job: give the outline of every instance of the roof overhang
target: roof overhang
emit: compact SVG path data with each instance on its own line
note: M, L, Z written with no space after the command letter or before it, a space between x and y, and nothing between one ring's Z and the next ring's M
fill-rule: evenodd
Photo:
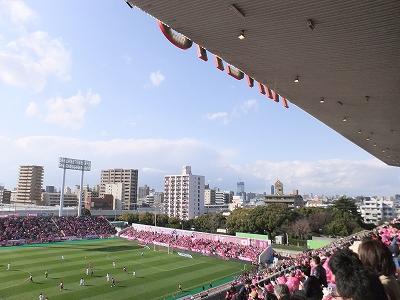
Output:
M390 165L400 166L400 0L377 1L352 0L348 1L313 0L305 1L276 1L268 0L226 1L204 0L127 0L131 6L136 6L244 72L260 82L269 85L280 94L374 156ZM239 40L238 35L245 30L245 39ZM293 83L297 75L300 82Z

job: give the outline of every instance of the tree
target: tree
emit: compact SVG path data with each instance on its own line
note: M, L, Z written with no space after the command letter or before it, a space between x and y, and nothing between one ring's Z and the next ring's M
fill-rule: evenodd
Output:
M125 221L129 223L130 224L134 223L138 223L139 221L139 219L138 214L127 213L123 213L118 219L122 221Z
M196 231L208 232L212 232L210 230L209 222L210 224L210 216L207 214L206 214L198 217L194 220L193 225Z
M299 238L303 240L310 234L311 230L309 221L305 218L303 218L298 220L289 227L289 229L290 233Z
M249 218L251 209L239 208L231 212L231 213L228 217L226 223L227 230L229 234L234 234L237 232L253 232L251 231L250 230L250 222Z
M154 225L154 215L151 213L149 212L145 212L147 213L143 213L139 214L139 221L141 224L150 225Z
M181 222L178 218L174 217L170 217L168 221L168 227L178 229L182 227Z
M270 235L282 226L283 223L287 220L290 215L288 210L287 205L281 204L271 204L267 206L261 206L254 208L250 214L250 221L253 227L254 232L263 234L264 233L269 233Z
M346 211L333 210L333 214L332 221L326 225L324 229L327 234L338 236L347 236L362 230L362 228L357 222L354 218L353 215Z
M360 214L357 209L357 207L353 199L343 196L334 202L332 209L337 210L343 212L347 212L351 217L357 221L357 223L362 224L362 219Z
M312 214L309 215L308 219L311 231L319 234L323 233L323 229L325 225L331 222L333 217L332 215L332 211L327 209L315 209Z
M156 216L156 220L157 226L159 226L164 227L168 225L169 217L167 215L163 214L157 214Z

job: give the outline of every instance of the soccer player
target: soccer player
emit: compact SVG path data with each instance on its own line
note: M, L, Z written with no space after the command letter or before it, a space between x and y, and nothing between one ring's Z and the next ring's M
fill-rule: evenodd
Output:
M123 268L124 273L125 272L127 272L127 269L125 265Z
M48 279L48 271L46 270L44 274L46 279Z
M134 270L132 273L133 277L136 277L136 272Z
M44 300L44 296L41 292L39 295L39 300Z
M178 288L181 293L182 291L182 285L180 284L178 284Z
M59 285L60 292L61 291L64 289L64 285L62 280Z
M144 252L141 252L141 256L145 255L144 254Z
M115 287L116 285L115 279L112 277L111 280L111 287Z
M110 280L110 274L108 273L107 272L106 277L107 282L111 281Z
M115 267L116 269L116 264L114 260L112 263L114 269Z
M86 275L89 276L89 268L86 268Z
M64 260L64 256L62 254L61 259L62 260Z
M11 266L9 262L7 265L7 270L10 270L11 268Z
M83 278L81 278L80 281L80 286L85 286L85 282Z
M31 282L33 282L33 277L31 273L29 276L29 279L27 279Z
M92 267L90 270L90 276L93 276L94 275L94 271Z

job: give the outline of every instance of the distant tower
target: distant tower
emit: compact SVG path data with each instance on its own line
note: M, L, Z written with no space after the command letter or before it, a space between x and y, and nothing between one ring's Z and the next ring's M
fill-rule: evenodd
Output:
M275 183L275 195L284 195L283 192L283 185L278 179Z
M182 175L192 175L191 168L191 166L184 166L182 170Z
M245 189L245 183L243 182L237 182L237 195L242 195L244 193Z
M270 194L273 195L274 195L274 185L271 185L270 189L271 187L271 190Z

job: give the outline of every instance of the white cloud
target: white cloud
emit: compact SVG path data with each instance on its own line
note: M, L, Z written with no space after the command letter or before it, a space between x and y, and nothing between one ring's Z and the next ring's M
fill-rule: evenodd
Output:
M25 111L25 114L29 117L33 117L38 115L39 113L38 105L33 101L31 101L28 105Z
M205 118L212 121L219 121L223 123L225 125L231 122L233 119L242 117L243 116L248 114L249 112L254 111L258 108L258 101L254 99L251 99L246 101L239 105L234 106L230 112L212 112L205 114Z
M392 195L399 192L400 180L400 168L390 167L375 159L359 161L336 159L313 161L274 161L262 160L245 163L237 163L238 159L242 160L244 155L226 156L230 151L226 149L221 149L195 139L105 139L93 140L48 136L29 136L15 139L0 136L0 166L0 181L12 188L17 181L17 170L19 164L39 164L45 166L45 184L60 185L61 174L57 166L58 156L87 159L92 161L93 170L85 175L85 180L91 184L98 183L100 177L99 170L106 168L134 168L139 169L139 178L140 184L146 184L155 187L159 190L163 188L163 174L179 174L183 165L187 164L192 165L193 173L203 175L223 190L235 190L238 177L244 180L246 185L246 191L262 192L269 191L269 187L278 178L283 182L285 191L290 193L294 189L299 189L300 193L316 193L358 195ZM74 180L72 171L68 177L75 181L67 183L71 185L79 183L79 173Z
M45 184L59 184L60 174L57 164L59 156L87 159L92 161L93 170L100 170L106 168L135 168L140 170L140 182L162 187L163 173L180 174L182 165L191 163L194 173L205 174L205 169L211 168L211 164L215 167L222 158L220 152L206 144L194 139L112 139L87 140L83 139L48 136L29 136L16 139L0 137L0 152L4 155L0 156L0 181L12 185L16 184L18 164L39 164L45 166ZM91 185L99 180L99 172L92 171L85 176ZM210 162L204 164L203 160Z
M31 21L36 18L36 14L24 1L18 0L0 0L0 14L4 17L10 19L10 21L16 25L22 25Z
M298 189L303 192L309 192L331 194L355 194L359 193L370 194L384 194L390 191L394 193L400 180L399 173L397 168L388 166L382 162L376 159L358 161L354 160L330 159L329 160L307 161L257 161L253 163L238 165L231 165L231 168L244 176L250 176L265 182L267 186L272 183L278 178L284 183L287 188L287 192L291 192L291 189Z
M47 80L49 76L55 76L66 81L69 78L70 54L65 48L61 40L51 38L46 32L40 31L36 31L11 42L9 42L2 50L0 47L0 81L7 84L20 87L30 87L37 91L42 90L46 84Z
M50 77L56 77L62 80L68 80L71 62L70 53L66 48L60 38L53 38L47 32L40 30L28 30L25 26L37 17L36 13L22 1L18 0L0 0L0 26L8 29L0 44L0 83L18 87L28 87L38 92L42 90Z
M85 120L85 116L87 111L90 107L95 107L102 101L99 95L89 90L85 95L79 91L76 95L66 98L58 97L48 100L46 105L47 109L46 115L43 120L48 123L55 124L66 128L77 129L81 128Z
M154 87L158 87L165 79L165 76L160 72L162 71L158 70L156 71L151 73L149 78L150 78L151 85Z
M209 120L213 120L212 121L216 120L216 121L220 120L221 121L225 124L229 123L230 119L230 114L227 112L215 112L213 113L208 113L204 116Z

